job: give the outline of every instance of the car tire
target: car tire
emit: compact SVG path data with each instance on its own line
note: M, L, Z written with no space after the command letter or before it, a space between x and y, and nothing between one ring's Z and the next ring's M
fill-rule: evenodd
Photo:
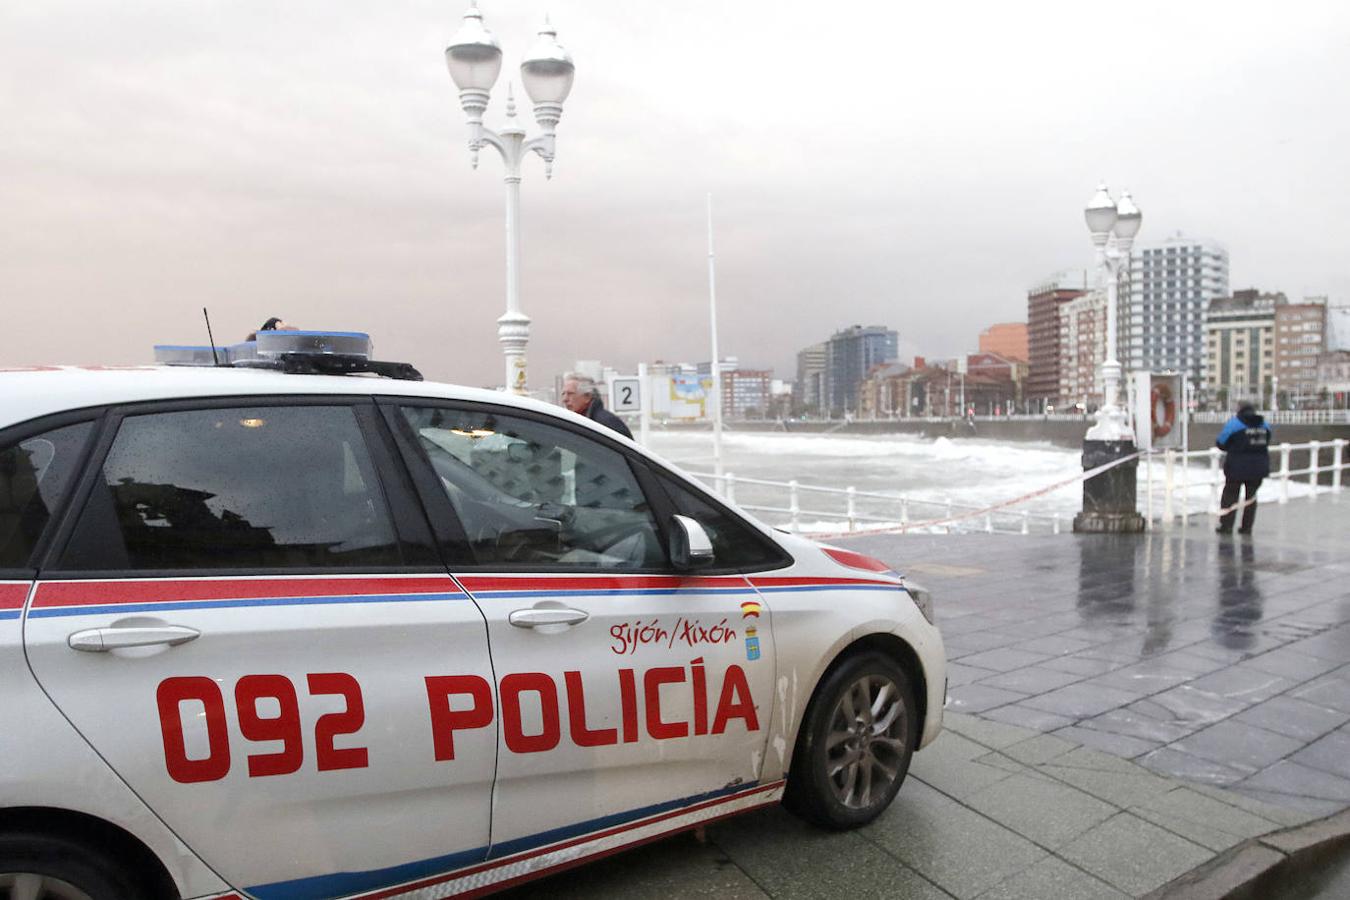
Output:
M139 878L93 847L69 839L38 833L0 834L0 896L27 896L42 900L127 900L151 897Z
M917 708L909 678L896 660L877 652L864 652L846 658L826 673L808 706L796 746L784 798L785 805L796 814L821 827L840 831L861 826L878 817L893 800L907 774L915 743Z

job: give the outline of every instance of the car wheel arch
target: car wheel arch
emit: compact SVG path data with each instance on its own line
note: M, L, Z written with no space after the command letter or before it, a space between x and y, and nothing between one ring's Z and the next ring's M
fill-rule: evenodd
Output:
M917 653L911 645L901 637L892 632L874 632L859 637L842 647L822 669L815 680L799 721L793 743L793 752L795 757L796 745L801 739L801 726L805 721L822 685L827 681L831 673L850 659L862 653L877 652L894 660L911 680L918 716L914 733L914 750L918 749L928 715L927 702L927 681L924 670Z
M111 855L139 878L147 891L146 900L177 900L181 896L173 878L158 856L142 841L126 829L93 815L62 808L29 806L0 808L0 837L15 835L40 835L44 837L71 841Z

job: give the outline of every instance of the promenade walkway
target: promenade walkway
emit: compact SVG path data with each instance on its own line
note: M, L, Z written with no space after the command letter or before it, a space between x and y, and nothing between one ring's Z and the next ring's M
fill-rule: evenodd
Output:
M1260 506L1255 537L1217 536L1208 521L1139 536L906 535L840 539L839 543L886 560L931 587L952 663L946 733L915 758L910 777L891 809L867 829L839 834L822 833L773 808L713 826L702 840L688 834L519 889L509 896L662 898L697 897L1064 898L1174 896L1183 877L1224 857L1259 868L1279 860L1300 840L1277 832L1348 808L1350 798L1350 496ZM1193 896L1218 896L1215 880Z

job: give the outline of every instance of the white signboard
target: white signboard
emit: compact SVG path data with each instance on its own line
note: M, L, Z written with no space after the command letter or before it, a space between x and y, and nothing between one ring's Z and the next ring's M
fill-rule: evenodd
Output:
M1136 446L1140 449L1185 449L1185 422L1186 418L1184 377L1180 374L1143 372L1134 374L1134 387Z
M611 379L610 386L610 410L616 412L639 412L643 407L641 391L641 379L637 377L620 377Z

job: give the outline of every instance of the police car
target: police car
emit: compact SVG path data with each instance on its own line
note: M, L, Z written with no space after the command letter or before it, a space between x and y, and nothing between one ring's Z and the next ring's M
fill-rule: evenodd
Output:
M0 899L428 897L482 894L728 816L780 802L824 828L854 828L880 815L900 788L912 755L939 734L945 690L945 657L928 595L877 560L764 527L630 441L564 410L500 393L427 383L409 366L372 360L362 334L276 331L237 348L158 347L161 366L40 368L0 374Z

